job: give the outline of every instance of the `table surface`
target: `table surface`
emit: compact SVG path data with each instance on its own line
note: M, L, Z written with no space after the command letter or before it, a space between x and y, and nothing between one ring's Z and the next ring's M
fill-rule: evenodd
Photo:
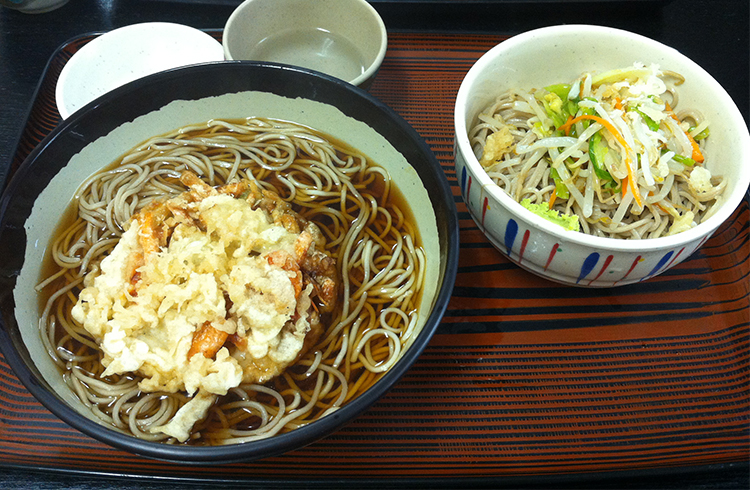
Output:
M414 0L372 1L390 31L472 32L511 35L541 26L565 23L593 23L631 30L673 46L700 64L722 84L734 99L747 122L750 96L748 52L750 30L748 4L746 0L605 1L514 1L510 0L480 1L461 0L430 2ZM137 22L170 21L205 29L221 28L239 0L74 0L52 13L29 15L0 7L0 183L4 179L28 113L39 80L52 53L70 38L89 32L102 32ZM680 471L653 472L632 477L590 478L584 481L568 478L553 482L552 487L563 488L748 488L748 465L717 465ZM63 473L29 473L21 469L3 468L0 463L0 488L123 488L126 483L138 488L165 488L174 486L175 482L110 480ZM539 485L549 487L551 482L545 481Z

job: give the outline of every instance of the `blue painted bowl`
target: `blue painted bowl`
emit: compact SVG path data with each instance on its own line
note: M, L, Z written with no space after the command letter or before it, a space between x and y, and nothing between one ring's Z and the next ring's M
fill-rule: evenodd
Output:
M515 36L491 49L469 70L458 91L455 108L455 165L462 196L474 220L496 248L521 267L549 280L582 287L610 287L640 282L658 275L683 261L704 244L714 232L734 211L746 195L750 181L750 138L746 124L731 98L715 79L695 63L674 49L647 38L621 30L596 26L568 25L543 28ZM499 95L513 87L533 88L574 79L587 69L600 71L628 66L636 62L653 63L682 74L687 79L680 87L680 106L698 109L710 123L711 136L706 142L706 167L715 175L723 175L728 182L721 206L712 216L693 228L675 235L653 239L629 240L598 237L567 230L532 213L509 196L490 179L473 152L468 134L479 113Z

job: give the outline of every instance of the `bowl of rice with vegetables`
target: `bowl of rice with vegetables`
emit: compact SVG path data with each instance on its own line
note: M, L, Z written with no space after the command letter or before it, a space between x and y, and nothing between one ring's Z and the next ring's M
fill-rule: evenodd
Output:
M609 287L636 283L658 275L686 259L705 242L746 197L750 180L750 138L745 121L729 95L705 70L672 48L636 34L600 26L568 25L543 28L517 35L490 50L469 70L458 92L455 109L455 164L462 196L473 219L496 248L521 267L555 282L586 287Z

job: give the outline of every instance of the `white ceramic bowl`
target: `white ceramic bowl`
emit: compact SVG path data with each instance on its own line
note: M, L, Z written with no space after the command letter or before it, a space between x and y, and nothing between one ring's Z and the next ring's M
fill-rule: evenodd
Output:
M224 53L227 60L269 61L298 66L322 72L364 88L371 83L385 56L387 45L387 34L385 26L377 11L365 0L246 0L231 14L224 28L223 41Z
M139 78L165 70L192 64L224 60L222 44L205 32L185 25L163 22L149 22L125 26L105 33L83 46L63 67L56 86L56 105L62 118L66 119L73 113L98 97L116 88Z
M712 234L733 212L747 193L750 180L750 139L746 123L731 98L715 79L699 66L676 50L643 36L612 28L584 25L566 25L538 29L515 36L491 49L469 70L459 89L455 107L455 164L462 195L473 218L495 247L523 268L554 281L577 286L608 287L629 284L649 279L680 263L706 242ZM631 65L635 62L655 63L666 69L681 73L687 80L679 88L681 108L697 108L710 122L711 137L706 141L707 167L714 175L723 175L728 182L722 206L713 216L690 230L668 237L640 240L624 240L596 237L563 229L528 211L492 182L473 153L467 133L480 111L498 95L512 87L534 88L571 80L588 70L602 71Z

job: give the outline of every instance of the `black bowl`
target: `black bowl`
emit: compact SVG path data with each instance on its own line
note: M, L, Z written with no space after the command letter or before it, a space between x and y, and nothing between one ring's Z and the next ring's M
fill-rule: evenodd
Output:
M432 337L447 306L455 279L458 257L458 222L453 196L444 174L433 153L412 127L382 102L360 89L334 78L304 69L268 63L235 61L204 64L167 71L138 80L106 94L69 117L35 148L11 180L0 201L0 254L3 258L0 270L0 346L6 359L20 380L41 403L65 422L92 437L115 447L153 458L185 463L225 463L255 459L276 455L304 446L335 431L372 405L409 369ZM248 91L291 99L288 106L305 105L297 115L312 121L311 126L327 131L315 122L315 111L309 105L332 108L345 119L362 123L381 135L384 142L402 154L417 182L421 181L429 204L420 206L420 211L435 218L436 236L422 236L423 242L435 244L436 256L432 263L437 283L423 328L398 362L374 386L339 410L302 428L255 442L212 447L190 447L144 441L105 426L82 413L42 358L37 323L38 311L31 286L40 276L24 278L25 266L34 271L47 244L36 237L41 228L53 227L59 214L78 186L91 172L106 165L114 159L108 153L118 156L145 139L138 131L151 126L142 122L143 116L156 120L168 104L165 131L185 125L171 119L175 114L193 123L223 115L210 115L201 120L190 120L207 114L218 96L245 97ZM78 167L78 160L91 151L102 152L102 159L94 168ZM278 115L257 113L252 115L274 117ZM29 218L37 215L48 216L40 220ZM196 116L189 112L200 105Z

